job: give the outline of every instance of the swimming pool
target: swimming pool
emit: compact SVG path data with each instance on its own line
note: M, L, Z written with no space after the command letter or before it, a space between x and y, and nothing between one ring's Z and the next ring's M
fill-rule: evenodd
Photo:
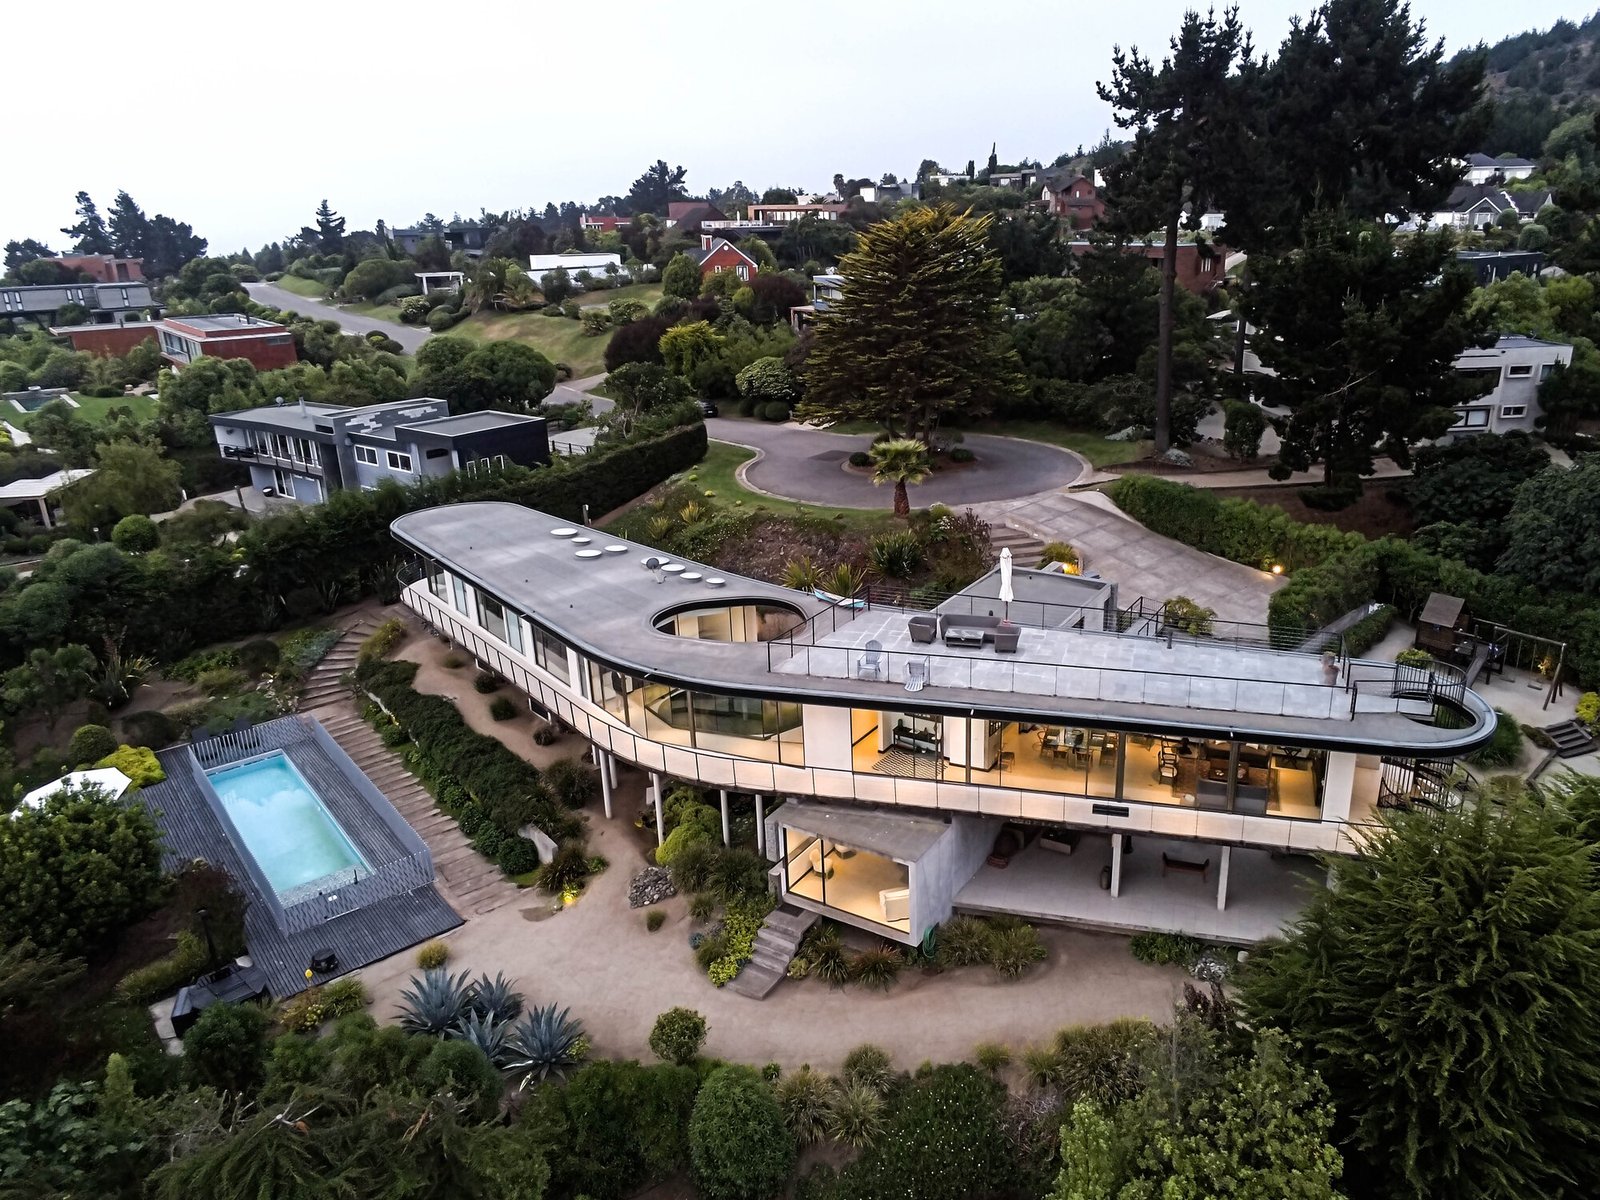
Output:
M332 886L370 872L365 859L291 761L282 751L206 773L246 849L282 901L304 898L318 890L311 885L322 883Z

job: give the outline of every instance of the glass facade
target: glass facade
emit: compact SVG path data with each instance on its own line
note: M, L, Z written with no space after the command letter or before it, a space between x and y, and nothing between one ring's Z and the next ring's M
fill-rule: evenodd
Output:
M900 862L786 826L782 828L785 888L789 893L901 932L910 932L910 889L909 868Z
M614 715L639 734L654 741L792 765L804 764L803 711L799 703L700 692L652 681L641 681L591 661L587 664L590 700Z

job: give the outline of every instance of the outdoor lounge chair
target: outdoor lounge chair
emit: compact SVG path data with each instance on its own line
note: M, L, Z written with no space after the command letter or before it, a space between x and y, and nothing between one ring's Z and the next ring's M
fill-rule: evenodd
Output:
M927 682L927 664L925 660L912 660L907 662L905 673L905 690L909 692L917 692L922 690Z
M881 642L869 639L864 648L864 653L858 658L856 666L856 679L883 680L883 648Z

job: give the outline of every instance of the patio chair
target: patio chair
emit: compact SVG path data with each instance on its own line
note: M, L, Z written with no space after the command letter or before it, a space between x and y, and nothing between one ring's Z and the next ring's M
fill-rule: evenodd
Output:
M909 692L917 692L922 691L927 682L927 664L925 660L912 660L907 662L905 674L905 690Z
M858 658L856 666L856 678L861 679L883 680L883 648L881 643L874 639L867 642L864 648L864 653Z

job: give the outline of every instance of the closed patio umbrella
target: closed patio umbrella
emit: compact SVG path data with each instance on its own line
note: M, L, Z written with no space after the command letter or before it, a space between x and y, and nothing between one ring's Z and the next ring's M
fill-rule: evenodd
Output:
M999 559L1000 578L998 598L1007 606L1005 616L1009 618L1009 604L1014 598L1012 575L1013 567L1011 550L1003 547Z

